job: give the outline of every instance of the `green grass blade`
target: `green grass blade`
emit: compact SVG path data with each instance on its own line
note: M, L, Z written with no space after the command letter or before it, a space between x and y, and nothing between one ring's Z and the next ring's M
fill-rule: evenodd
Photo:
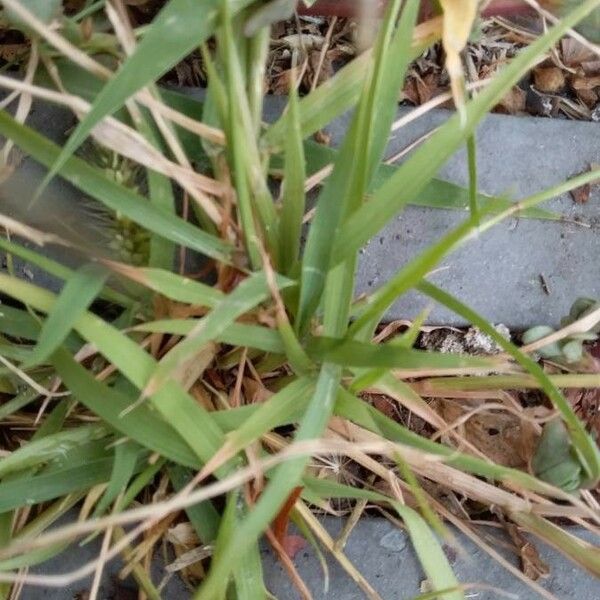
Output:
M194 598L205 600L221 598L224 591L224 587L237 560L246 553L273 519L293 489L301 480L308 458L302 457L286 462L275 469L265 489L249 514L239 525L218 557L214 560L209 574L196 594ZM325 428L334 406L340 375L339 368L326 364L321 371L315 392L298 430L295 439L299 441L317 438Z
M527 531L532 533L561 552L570 559L584 568L597 577L600 577L600 548L578 538L566 530L533 513L527 513L515 511L510 515L513 520Z
M174 301L213 308L225 298L224 294L214 287L164 269L154 268L146 268L124 267L115 267L119 273L141 285Z
M280 335L277 331L265 327L240 323L232 323L215 337L214 340L228 345L254 348L268 353L283 354L285 349ZM136 331L165 333L185 336L189 335L197 324L198 320L186 319L166 319L141 324L135 327Z
M107 436L107 429L101 425L88 425L44 436L25 445L14 451L0 461L0 479L8 474L44 464L62 456L68 449L77 447L90 441L101 439Z
M119 109L132 95L145 86L155 81L214 33L218 18L220 1L216 0L170 0L163 8L154 20L152 25L137 46L134 53L128 57L119 70L103 88L96 98L89 112L80 122L60 153L56 158L47 177L46 181L60 172L77 149L90 134L92 130L103 118ZM242 9L251 0L237 0L232 7L233 11Z
M348 220L336 240L336 244L333 254L333 264L340 262L360 248L388 222L399 210L416 197L451 154L459 148L474 131L478 122L498 101L507 89L518 82L525 73L537 63L539 56L559 40L568 28L573 26L600 4L599 0L587 0L577 6L570 14L519 54L516 58L495 77L488 87L466 105L466 119L463 127L459 115L453 116L435 133L405 162L400 166L394 176L382 187L377 190L370 201L353 214Z
M540 386L560 413L567 427L574 447L587 476L586 485L595 486L600 479L600 452L596 443L586 431L584 426L575 414L571 406L557 387L539 365L496 331L490 323L474 311L452 296L427 281L423 281L418 287L419 290L467 319L488 335L506 352L510 355L540 382Z
M279 426L293 422L300 419L306 409L314 391L314 381L309 378L301 378L292 382L261 404L259 408L238 427L227 436L226 446L227 456L232 456L249 446L263 435Z
M299 255L305 203L304 185L305 181L305 165L304 150L300 126L298 104L298 94L296 89L293 85L288 101L287 118L288 129L285 145L285 164L281 211L279 230L279 239L280 249L279 253L280 271L289 275L294 270Z
M140 447L137 443L127 440L116 445L115 450L114 463L108 485L103 495L94 509L94 516L100 516L108 509L110 505L127 486L135 472L137 458L140 452Z
M144 228L171 241L224 262L229 262L231 249L226 243L196 227L171 213L161 210L133 191L104 176L100 170L89 165L84 161L76 157L71 157L61 166L60 175L74 185L112 210L118 212ZM48 168L60 153L60 147L41 135L15 121L5 110L0 115L0 132L11 140L27 154Z
M359 99L365 75L372 59L372 51L365 51L308 95L301 99L299 106L303 139L308 137L354 106ZM286 125L284 115L268 128L263 137L263 144L268 147L271 152L283 148L286 136ZM411 46L409 60L414 60L432 43L439 37L433 33L429 38Z
M206 501L186 508L186 513L196 532L201 542L205 544L212 543L217 537L221 518L219 513L210 501ZM180 491L194 478L194 472L179 465L169 465L168 470L169 476L176 491Z
M346 215L352 214L361 203L368 189L375 170L383 155L396 107L397 94L406 73L412 31L418 6L416 2L407 3L395 32L395 23L401 4L398 0L389 4L373 54L373 62L364 83L361 98L331 176L327 181L319 197L311 228L309 232L303 259L298 317L298 331L304 331L319 303L327 280L326 304L337 304L337 311L326 311L325 326L333 336L346 325L352 292L355 264L355 253L347 253L345 266L327 276L330 264L330 259L337 232Z
M271 295L264 273L260 272L252 275L239 284L211 313L202 319L198 323L186 338L169 352L160 362L148 383L148 389L159 389L173 371L188 360L210 341L214 339L240 316L254 308ZM289 280L279 277L277 281L279 289L284 289L294 284Z
M126 411L136 402L137 397L127 395L98 381L84 368L80 365L65 351L59 350L53 355L53 363L59 376L79 401L113 428L145 447L179 464L190 467L198 467L198 460L191 448L183 441L178 433L145 404L140 405L132 412Z
M109 275L109 271L100 265L93 263L82 266L67 282L42 327L37 344L34 349L31 357L28 366L36 365L46 361L55 350L64 342L77 320L84 314L103 287Z
M533 491L547 493L547 488L539 482L536 478L516 469L506 467L460 452L453 448L430 440L412 431L386 416L380 411L340 388L336 402L335 409L336 415L347 419L389 440L433 454L444 458L448 464L467 472L500 481L505 480Z
M164 212L176 214L175 201L172 183L169 178L150 169L145 169L148 183L148 196L151 203ZM150 241L150 250L148 263L150 267L168 269L173 269L176 247L172 242L159 235L152 235ZM141 120L136 121L137 128L152 145L159 148L164 154L164 149L161 144L160 139L155 130L142 114ZM171 126L171 132L177 139L177 131ZM155 97L160 97L158 91L153 89Z
M207 461L222 444L222 433L210 414L176 382L171 380L158 392L149 399L153 406L162 416L182 437L195 452L200 460ZM87 313L78 320L75 326L79 334L85 339L94 344L98 351L117 367L130 382L139 389L144 389L157 369L158 362L134 341L121 333L112 326L95 315ZM0 284L5 292L36 309L48 313L54 306L55 296L49 292L0 272Z
M37 475L27 478L0 483L0 512L11 510L24 506L30 506L77 491L89 488L96 484L105 482L109 479L113 464L112 452L107 452L105 448L106 442L96 443L85 446L79 446L76 453L72 452L67 452L60 464Z
M309 356L317 360L331 363L346 367L369 368L426 369L465 368L479 368L488 370L498 366L498 360L493 358L476 357L456 354L440 353L403 348L392 344L373 344L350 340L345 340L323 337L313 338L308 347Z
M66 280L73 276L74 270L59 263L38 252L34 251L12 241L0 237L0 248L9 254L18 256L25 261L41 268L48 273L61 280ZM112 288L105 287L100 294L102 298L123 306L131 306L133 300L124 294L111 289Z
M479 223L478 187L477 178L477 150L475 134L468 137L467 142L468 169L469 171L469 202L471 218L475 224Z
M372 502L389 504L398 514L405 524L412 544L419 560L430 582L435 590L455 589L458 585L447 558L437 539L422 517L410 507L401 504L391 498L380 493L365 489L359 489L340 483L306 476L303 481L309 490L319 496L327 499L336 498L343 498L364 499ZM465 600L461 592L448 592L439 595L446 600Z
M436 590L457 589L459 585L446 556L439 542L423 518L414 510L397 502L392 502L393 507L405 523L415 551L431 585ZM465 596L461 590L440 593L438 597L443 600L464 600Z
M408 203L412 205L441 209L460 210L467 210L469 206L469 192L459 185L439 179L433 178L428 182L420 193ZM309 176L334 163L339 152L337 148L326 146L310 140L304 140L304 147L307 172ZM478 193L477 202L482 209L492 212L500 212L507 209L513 204L510 200ZM369 190L376 190L387 182L398 169L398 165L381 163L376 169ZM538 208L530 208L519 213L519 217L553 220L560 220L561 214ZM272 173L277 176L282 176L284 163L282 155L272 155L270 168Z

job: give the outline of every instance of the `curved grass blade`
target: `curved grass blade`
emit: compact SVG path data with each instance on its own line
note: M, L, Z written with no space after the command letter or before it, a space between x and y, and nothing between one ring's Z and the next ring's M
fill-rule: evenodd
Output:
M190 467L198 467L198 460L191 448L183 441L178 433L145 404L140 405L132 412L127 411L137 399L127 395L96 380L85 368L80 365L64 350L59 350L52 356L52 362L59 376L79 401L113 428L145 447L179 464Z
M66 339L77 320L84 314L103 287L109 275L109 271L99 264L91 263L79 268L72 277L68 279L65 285L47 318L43 324L38 341L26 366L30 367L46 361L50 356Z
M446 556L439 542L423 518L414 510L397 502L391 504L404 522L406 526L416 553L431 585L437 590L457 590L440 593L438 597L444 600L464 600L465 596L462 591L456 589L459 585Z
M307 407L314 390L314 381L309 378L299 378L286 386L260 405L241 425L227 435L225 443L222 447L204 467L203 472L208 474L260 438L265 434L279 426L300 420Z
M398 514L405 523L409 537L424 571L435 590L440 592L439 597L445 600L464 600L464 595L459 591L442 592L442 590L455 590L459 585L442 548L439 542L425 521L416 511L383 494L366 489L358 489L341 483L306 476L303 480L308 490L322 498L363 499L373 502L389 504Z
M516 511L510 515L513 520L527 531L531 532L548 544L552 546L576 563L597 577L600 577L600 548L580 539L566 530L535 514Z

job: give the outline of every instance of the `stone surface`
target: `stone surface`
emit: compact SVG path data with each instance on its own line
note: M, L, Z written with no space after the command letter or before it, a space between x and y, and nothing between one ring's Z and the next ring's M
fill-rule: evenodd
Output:
M404 532L381 518L362 518L352 532L344 551L346 555L384 600L407 600L419 595L424 576L409 539ZM473 585L464 592L467 598L479 600L496 600L503 597L530 600L540 596L459 533L457 546L443 546L460 583ZM325 579L320 561L312 548L308 546L296 555L294 563L316 600L359 600L366 597L363 593L333 558L327 554L329 586L325 591ZM539 582L559 600L598 600L600 596L600 581L582 571L555 551L544 544L535 542L542 558L550 568L549 576ZM48 574L67 573L94 559L99 551L100 537L91 542L72 548L48 562L33 568L32 572ZM299 596L281 565L265 544L262 551L265 580L269 591L280 600L296 600ZM131 578L123 582L117 577L122 564L116 560L106 565L99 600L136 598L135 583ZM25 586L21 600L71 600L89 589L91 578L85 578L61 588ZM171 577L162 591L162 597L171 600L187 600L192 598L192 594L179 577ZM505 538L499 538L496 530L480 528L479 532L487 542L516 565L516 558L504 549ZM339 535L344 524L343 519L323 518L322 523L334 538ZM164 575L163 560L158 552L153 565L153 580L158 586ZM594 537L582 530L571 530L578 536L591 542Z
M431 281L458 297L491 321L516 329L537 324L557 325L578 296L600 297L600 263L595 258L600 255L600 186L596 185L586 205L575 204L568 193L543 205L565 216L566 222L514 219L501 224L448 256L431 275ZM600 164L600 128L598 124L551 119L489 115L477 131L478 176L480 191L517 200L550 187L589 169L590 164ZM459 223L466 216L455 211L408 207L370 242L360 257L358 271L357 292L372 292L397 272L399 268ZM392 134L387 155L392 156L415 142L444 122L449 113L435 110ZM389 319L412 318L431 302L415 293L409 293L394 305L388 315ZM454 155L441 170L438 177L463 185L468 181L465 150ZM428 319L437 324L463 324L463 320L443 308L435 307ZM346 116L328 128L334 142L340 141L350 116ZM543 288L541 277L546 281L548 293Z
M384 600L407 600L419 595L422 582L425 578L410 542L402 531L383 519L363 518L356 525L345 548L345 554ZM458 547L443 546L460 584L475 584L465 591L465 597L480 600L495 600L505 597L526 600L541 597L462 535L457 535ZM582 571L555 551L542 543L536 543L542 558L550 568L550 575L538 582L560 600L598 600L600 596L600 581ZM320 562L313 549L309 546L295 556L294 564L316 600L359 600L366 597L336 561L328 555L329 589L325 590L325 580ZM295 600L300 598L282 567L270 550L264 549L263 560L268 590L281 600ZM507 558L511 556L502 549L495 530L480 529L479 533ZM341 533L344 522L340 519L326 518L322 522L334 538ZM592 542L592 537L588 532L578 531L580 537ZM513 556L510 561L516 564Z

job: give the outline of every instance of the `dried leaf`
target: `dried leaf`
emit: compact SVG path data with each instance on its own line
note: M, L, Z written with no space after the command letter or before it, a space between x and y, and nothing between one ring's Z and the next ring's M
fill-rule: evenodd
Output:
M514 86L503 98L497 106L495 110L506 114L515 115L524 112L526 108L526 92L518 86Z
M478 0L439 0L443 10L443 31L442 40L446 55L446 68L450 77L452 93L456 107L463 123L466 118L464 91L464 73L460 54L467 42L477 15Z
M562 59L564 64L569 67L576 67L580 65L585 61L594 60L596 56L591 49L572 38L566 37L561 41Z
M523 434L522 429L522 421L515 416L509 413L495 411L493 412L480 412L470 417L463 425L459 425L457 430L474 446L482 452L490 459L496 463L511 467L523 467L527 465L522 454L521 439ZM439 411L443 419L449 423L453 423L461 419L466 411L463 407L453 402L439 400Z
M537 581L538 579L547 577L550 571L548 566L542 560L537 549L533 543L523 536L517 526L511 523L505 523L506 528L508 533L518 550L521 562L521 567L524 574L533 581Z
M565 76L562 70L557 67L540 67L534 70L534 81L537 89L543 92L552 93L556 93L564 89L565 85Z

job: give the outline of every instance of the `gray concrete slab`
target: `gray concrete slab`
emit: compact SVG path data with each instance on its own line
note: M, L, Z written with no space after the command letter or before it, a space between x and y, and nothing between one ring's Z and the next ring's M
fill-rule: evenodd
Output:
M513 219L501 224L448 256L431 277L432 281L458 297L493 322L507 324L511 329L526 327L539 323L557 325L578 296L600 297L600 186L595 186L587 204L577 205L568 193L544 205L564 216L568 222L553 222L524 219ZM476 133L480 191L494 195L506 195L516 200L555 185L600 163L600 128L598 124L558 120L489 115ZM452 211L408 207L370 242L361 255L358 268L357 292L372 292L412 258L460 222L465 216ZM447 111L435 111L394 133L387 153L391 157L442 123L448 116ZM414 317L429 301L411 292L396 303L386 316L390 319ZM468 182L465 150L452 157L439 173L440 178L464 185ZM462 319L437 306L430 315L430 323L463 324ZM329 128L334 141L341 139L347 121L347 116ZM547 282L548 294L544 291L540 276Z
M377 518L363 518L356 525L345 548L345 554L384 600L407 600L419 595L425 577L409 540L403 532L387 521ZM443 546L460 584L477 584L465 592L466 597L478 600L495 600L505 597L527 600L541 597L461 534L456 537L464 554L451 547ZM550 569L549 575L538 582L560 600L598 600L600 596L600 581L582 571L547 545L536 542L540 555ZM295 555L294 564L316 600L357 600L365 598L364 594L335 560L328 556L329 588L325 589L325 579L320 562L313 549L308 547ZM268 590L281 600L295 600L299 597L283 568L269 549L263 551L263 562ZM481 533L495 536L486 540L514 564L517 560L501 545L507 541L494 532L486 533L482 528ZM343 520L334 518L324 518L322 524L335 538L342 530ZM576 531L579 537L592 542L592 536L586 531Z
M419 595L425 577L407 535L388 521L378 518L362 518L354 529L345 548L345 554L384 600L407 600ZM443 546L460 584L474 584L466 591L466 597L478 600L494 600L505 597L529 600L540 596L459 533L457 547ZM319 560L314 550L308 545L294 557L294 564L316 600L358 600L365 597L363 593L334 559L326 553L328 569L328 586ZM546 544L535 542L541 557L549 568L549 575L538 582L560 600L598 600L600 596L600 581L584 572ZM82 546L74 546L55 558L32 569L34 573L54 574L71 572L96 557L101 546L98 538ZM267 544L263 544L262 553L265 582L270 593L280 600L296 600L299 596L281 565ZM123 582L118 578L122 563L114 559L105 567L100 596L100 600L135 598L136 583L130 578ZM21 600L70 600L90 588L91 578L87 577L61 588L25 586ZM164 599L187 600L194 595L178 576L169 579L162 591ZM513 564L517 564L516 556L504 547L508 540L495 530L480 528L479 534ZM320 521L335 539L339 535L344 525L343 519L327 517ZM164 559L158 551L153 564L153 580L157 586L164 578ZM599 542L588 531L572 529L577 536L590 542Z

